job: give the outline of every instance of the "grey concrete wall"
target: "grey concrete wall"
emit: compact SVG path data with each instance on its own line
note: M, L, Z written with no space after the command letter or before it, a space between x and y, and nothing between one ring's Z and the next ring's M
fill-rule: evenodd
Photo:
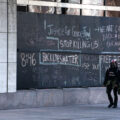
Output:
M0 92L7 92L7 86L6 88L7 84L7 0L0 0Z
M17 34L16 25L16 0L0 0L0 93L11 92L15 92L16 90L16 55L17 44L16 32Z
M65 88L63 89L51 89L35 90L31 90L19 91L15 93L6 93L0 94L0 109L8 109L25 108L41 107L56 106L70 105L85 104L103 104L108 103L108 101L105 88ZM120 102L120 96L119 98L119 104Z
M78 104L98 104L107 103L108 101L106 94L106 92L105 88L97 87L93 88L89 87L91 88L72 88L68 89L64 88L63 90L64 96L64 103L65 105Z

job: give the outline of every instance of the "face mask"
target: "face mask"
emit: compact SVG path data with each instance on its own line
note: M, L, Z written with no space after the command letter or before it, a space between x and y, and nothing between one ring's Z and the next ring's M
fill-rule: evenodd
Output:
M111 62L110 65L111 68L117 68L117 63L115 62Z
M115 62L112 62L110 66L112 67L110 68L116 68L116 66Z

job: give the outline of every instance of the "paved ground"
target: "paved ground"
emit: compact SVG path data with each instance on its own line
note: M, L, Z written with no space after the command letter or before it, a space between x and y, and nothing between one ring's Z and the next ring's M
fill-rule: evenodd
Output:
M73 106L55 107L45 107L29 109L5 110L1 110L0 113L0 120L120 120L120 107L116 108L118 109L112 109L114 108L109 109L105 106L107 105L78 105L80 106L75 105L77 106Z

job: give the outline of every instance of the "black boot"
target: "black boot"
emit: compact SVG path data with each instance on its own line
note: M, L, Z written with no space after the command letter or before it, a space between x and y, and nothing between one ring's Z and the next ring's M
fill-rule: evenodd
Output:
M112 109L113 108L117 108L117 105L113 105Z
M108 108L111 108L113 105L113 103L110 103L108 106Z

